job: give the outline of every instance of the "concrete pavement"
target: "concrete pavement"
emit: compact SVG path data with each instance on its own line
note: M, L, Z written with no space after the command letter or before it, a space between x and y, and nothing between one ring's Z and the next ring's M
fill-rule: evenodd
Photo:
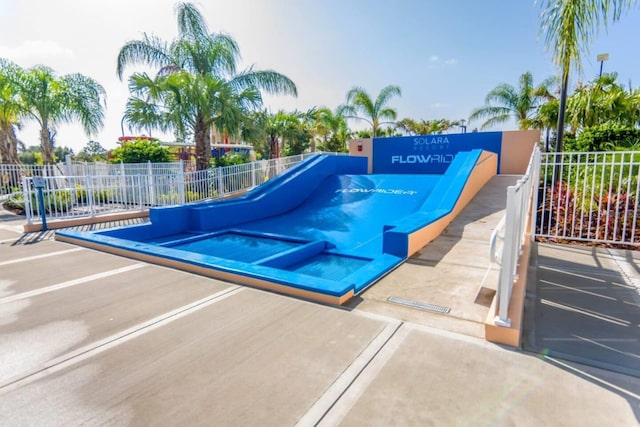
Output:
M479 338L421 324L387 313L329 307L84 249L77 250L61 242L24 238L11 221L0 224L0 425L14 426L27 425L251 425L483 425L636 426L640 419L640 383L634 377L567 362L542 354L529 354L489 344ZM471 319L456 319L472 325Z
M419 251L407 261L351 302L351 307L425 325L478 337L484 338L484 323L498 283L499 266L491 262L489 256L490 237L504 215L506 203L506 188L514 184L520 176L510 175L494 176L480 191L461 213L451 222L440 236ZM397 298L422 304L450 308L446 315L391 303L388 298Z
M634 375L640 379L640 294L637 285L640 267L640 253L636 251L615 250L604 248L544 244L540 243L535 246L534 262L530 268L529 299L527 306L530 312L525 333L526 345L534 351L542 351L581 362Z

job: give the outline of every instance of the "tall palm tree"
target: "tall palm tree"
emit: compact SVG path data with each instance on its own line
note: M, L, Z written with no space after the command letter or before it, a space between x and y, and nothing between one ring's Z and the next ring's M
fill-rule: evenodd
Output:
M237 136L240 132L244 117L252 110L261 106L261 95L253 86L240 91L235 90L228 82L209 75L199 75L180 70L168 75L159 75L153 78L144 73L133 74L129 80L130 97L127 102L125 117L134 129L148 130L154 128L164 131L173 130L179 140L192 138L205 142L197 147L201 158L206 158L207 162L201 166L201 170L208 166L208 144L212 127L216 128L225 136Z
M146 124L163 129L173 129L178 137L192 136L196 146L196 165L199 170L208 168L210 155L209 145L211 126L215 126L220 133L234 135L239 132L248 111L255 110L262 105L261 90L271 94L288 94L297 96L296 86L288 77L271 70L256 70L252 67L238 73L237 66L240 54L238 46L232 36L210 32L204 17L192 3L178 3L176 6L178 37L168 43L156 37L145 34L141 40L128 41L120 50L117 61L117 73L121 80L126 66L141 63L159 69L154 78L136 72L130 79L130 87L134 95L128 106L128 117L135 124ZM173 109L178 103L182 107Z
M601 26L607 26L610 21L616 21L638 1L636 0L536 0L542 5L541 20L541 31L544 35L546 48L552 53L554 62L559 66L561 77L561 93L559 107L556 151L561 152L565 122L565 114L567 98L569 74L572 64L579 72L581 68L581 56L586 53L592 40L597 34Z
M503 83L497 86L488 93L485 99L485 105L472 111L469 121L473 121L481 119L487 119L481 124L481 129L485 129L492 126L510 121L514 117L520 129L528 129L533 125L532 120L541 104L552 96L549 88L553 82L553 79L548 79L536 87L533 83L533 78L530 72L526 72L520 76L518 88L506 83Z
M103 127L105 90L98 82L91 78L78 73L65 75L58 77L52 69L38 65L24 71L15 82L19 97L26 111L26 116L36 121L40 127L40 138L42 155L44 163L51 163L55 162L53 139L58 125L75 121L79 121L88 136L97 132Z
M401 90L398 86L392 85L388 85L382 89L374 101L368 93L362 87L354 87L348 91L345 105L341 107L341 111L348 118L353 118L365 121L372 127L372 136L376 137L381 124L392 123L397 119L397 111L388 106L390 100L395 96L401 96Z
M351 134L341 108L337 108L334 112L327 107L316 109L314 116L314 128L316 136L319 138L319 147L322 151L333 152L342 152L346 150L348 140Z
M0 59L0 163L18 164L19 160L17 150L17 139L15 130L20 124L20 119L25 112L20 100L14 84L20 74L23 70L16 65L4 59Z

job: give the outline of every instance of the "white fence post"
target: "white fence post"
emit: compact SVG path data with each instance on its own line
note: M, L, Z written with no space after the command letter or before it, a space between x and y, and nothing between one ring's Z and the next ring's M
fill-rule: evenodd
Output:
M217 171L218 187L218 195L221 196L225 194L224 187L224 181L223 177L222 168L218 166L215 170Z
M26 177L27 176L22 176L22 186L24 206L25 213L27 225L31 225L33 222L33 214L31 204L30 178Z
M531 200L531 220L530 237L533 242L535 237L537 222L537 210L539 198L540 179L541 171L541 152L539 149L534 151L534 165L538 166L533 168L533 171L531 191L533 192Z
M73 170L71 155L70 154L66 154L65 157L65 172L67 176L72 176L74 175Z
M87 202L88 206L89 204L90 216L95 216L96 213L94 196L93 187L93 183L90 175L86 175L85 178L85 185Z
M138 194L139 202L139 210L143 210L143 199L142 186L143 188L142 182L142 178L140 174L136 175L137 181Z
M156 201L155 182L154 178L152 165L150 161L148 161L147 164L147 173L149 181L149 202L151 206L155 206L156 205Z
M511 321L508 316L508 308L513 280L514 264L514 257L518 240L516 228L516 222L514 217L516 206L515 200L516 188L514 185L507 188L507 202L505 220L505 237L503 247L502 264L499 277L498 294L498 314L493 322L499 326L510 327Z
M256 175L256 162L251 162L251 188L256 187L257 178Z
M179 202L180 204L184 204L186 200L185 199L185 176L184 171L182 167L182 160L181 162L181 166L178 172L177 177L177 186Z

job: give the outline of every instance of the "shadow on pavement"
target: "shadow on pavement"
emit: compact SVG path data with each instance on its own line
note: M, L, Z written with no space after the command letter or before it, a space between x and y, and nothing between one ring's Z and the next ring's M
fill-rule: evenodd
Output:
M625 399L631 408L636 419L640 425L640 382L637 378L630 376L569 361L563 360L546 355L543 359L545 362L565 371L573 374L584 380L596 385L610 392L618 395Z
M640 421L640 329L640 297L627 272L623 272L615 258L633 259L633 255L602 248L565 246L536 243L532 251L532 261L528 276L528 284L525 308L524 349L529 352L536 353L549 363L569 371L624 397L632 407L636 418Z

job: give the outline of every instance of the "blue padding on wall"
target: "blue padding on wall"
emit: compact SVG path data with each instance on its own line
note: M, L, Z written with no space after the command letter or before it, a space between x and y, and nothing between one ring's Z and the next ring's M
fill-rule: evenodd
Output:
M475 132L474 133L381 138L373 138L373 173L408 174L443 174L453 162L457 153L477 149L493 152L498 155L498 166L500 162L502 140L502 132Z
M237 275L234 279L244 283L241 277L246 277L249 284L256 279L326 295L339 296L352 291L358 293L400 264L408 255L409 235L452 212L475 166L482 154L481 150L458 153L448 164L445 174L367 174L367 157L316 155L240 198L172 207L150 209L150 224L94 232L60 231L59 235L142 256L179 262L181 266L189 265Z
M231 200L219 205L213 204L201 207L193 207L190 211L190 219L191 227L198 230L209 230L225 228L262 218L274 216L287 212L296 207L309 197L326 177L335 174L339 170L349 170L353 173L359 174L366 173L367 167L367 162L366 158L321 155L306 164L304 168L299 168L293 173L280 178L274 179L275 183L270 183L264 188L260 188L258 196L250 194L244 199L235 201Z
M327 243L323 241L313 242L278 254L255 262L255 264L276 268L284 268L316 255L327 249Z
M398 223L387 225L383 240L383 252L404 258L408 257L408 235L436 221L452 212L456 205L462 192L482 153L482 149L472 151L458 153L444 175L425 201L421 209L415 213L403 218Z

